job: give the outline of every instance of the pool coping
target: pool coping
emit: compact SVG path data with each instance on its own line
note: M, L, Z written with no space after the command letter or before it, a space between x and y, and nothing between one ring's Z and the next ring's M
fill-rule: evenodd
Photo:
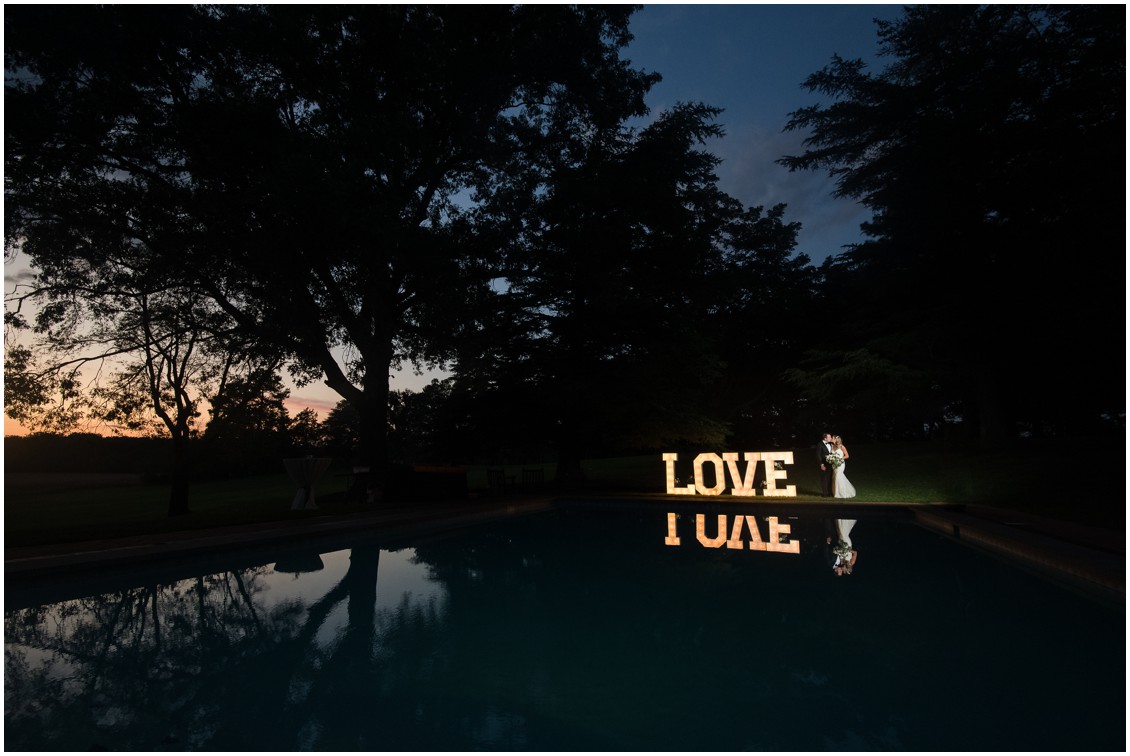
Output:
M186 531L181 531L77 543L5 548L5 580L38 579L58 574L208 553L233 548L293 543L356 532L377 533L391 537L451 529L482 522L546 511L564 503L651 504L680 508L705 506L727 508L740 504L743 508L830 511L844 509L904 510L922 527L976 549L981 550L1117 605L1125 606L1125 533L990 508L934 503L839 501L793 502L777 498L733 500L729 497L672 497L611 492L555 493L507 496L484 499L388 504L369 512Z
M1025 529L991 518L954 510L911 507L911 513L919 525L980 551L986 552L1043 575L1069 587L1078 589L1108 603L1125 606L1125 584L1126 562L1124 539L1121 553L1051 536L1046 533Z

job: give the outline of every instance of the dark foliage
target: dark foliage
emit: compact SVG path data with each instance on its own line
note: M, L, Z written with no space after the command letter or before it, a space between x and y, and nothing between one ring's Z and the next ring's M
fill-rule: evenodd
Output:
M632 9L607 6L174 6L149 8L14 6L6 14L6 240L54 285L39 325L66 326L71 293L104 303L121 294L122 272L206 299L211 312L274 365L289 362L300 380L323 380L344 398L322 425L287 420L278 383L233 382L218 396L204 451L219 462L236 447L269 457L319 447L359 464L557 459L562 478L578 472L580 457L690 446L786 446L830 428L858 441L904 439L963 430L994 446L1022 435L1063 437L1122 431L1125 406L1125 11L1115 6L915 6L877 31L888 66L877 74L838 56L805 83L829 102L795 112L788 128L807 131L806 152L780 161L794 170L828 170L841 194L873 210L864 242L816 268L795 251L797 229L781 208L746 208L719 189L708 141L722 132L710 105L681 104L639 130L627 127L655 78L619 60ZM30 374L30 354L8 353L21 411L40 412L51 393ZM417 393L389 391L390 369L447 363L454 375ZM1104 342L1087 347L1079 334L1101 334Z
M623 127L574 136L571 151L558 160L542 193L532 196L526 221L508 256L499 308L481 322L457 360L453 397L485 434L480 440L501 453L506 438L522 438L536 449L556 449L559 478L577 474L582 455L608 455L685 443L722 445L740 412L750 418L780 401L770 396L789 353L799 349L794 317L813 294L806 259L794 255L796 225L783 221L784 209L745 208L718 188L714 170L719 160L704 148L706 140L721 133L716 109L703 105L679 105L639 132Z
M632 70L615 54L628 40L629 8L606 6L326 6L24 7L6 14L7 104L15 117L6 120L7 237L41 270L85 260L96 274L106 250L137 250L148 270L207 295L245 332L288 356L306 379L320 376L358 411L363 452L378 469L386 462L388 371L404 362L445 358L471 306L483 298L498 236L478 223L474 204L506 189L505 172L516 164L538 165L564 128L601 128L643 111L642 94L655 78Z
M793 169L826 169L837 179L838 195L859 199L875 212L864 228L871 239L823 266L825 308L834 312L822 347L794 377L842 425L856 425L858 435L893 437L958 418L990 445L1013 439L1017 432L1064 434L1093 433L1124 412L1125 120L1124 9L1112 6L1009 6L912 6L900 21L879 23L881 50L893 60L880 74L865 73L862 62L837 58L805 84L833 102L796 111L788 127L810 131L806 153L780 161ZM1079 342L1080 333L1105 335L1089 347Z

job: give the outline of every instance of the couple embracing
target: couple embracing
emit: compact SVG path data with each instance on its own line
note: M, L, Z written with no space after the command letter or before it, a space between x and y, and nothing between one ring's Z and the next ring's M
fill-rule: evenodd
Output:
M846 461L849 457L848 452L842 441L841 436L824 433L821 443L816 445L817 460L820 465L822 496L838 498L852 498L856 496L856 491L846 476Z
M825 433L820 443L816 445L817 461L820 467L822 495L843 499L855 497L856 491L846 476L846 464L849 454L840 436ZM858 559L858 552L853 546L850 534L857 520L852 519L837 519L828 522L825 543L827 561L837 576L850 575Z

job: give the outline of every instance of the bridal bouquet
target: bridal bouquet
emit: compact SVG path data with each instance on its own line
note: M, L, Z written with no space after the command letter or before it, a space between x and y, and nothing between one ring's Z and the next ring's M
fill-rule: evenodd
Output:
M833 454L826 455L826 463L834 469L842 466L844 462L843 458L837 455Z
M845 541L839 540L833 549L833 553L844 562L850 562L852 549Z

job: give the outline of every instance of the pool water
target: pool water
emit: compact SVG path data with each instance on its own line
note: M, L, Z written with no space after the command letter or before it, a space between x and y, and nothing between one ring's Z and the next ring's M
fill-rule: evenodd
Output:
M696 536L696 514L704 514L706 536L717 536L717 518L749 513L766 542L770 524L763 511L681 509L674 521L679 544L670 546L667 509L581 506L397 542L363 536L313 549L239 555L162 566L158 573L111 574L75 587L57 581L10 598L5 608L5 750L1125 750L1125 618L1123 609L1105 606L916 526L897 514L850 513L859 560L853 574L837 578L826 561L824 519L779 515L799 553L750 549L749 521L729 546L705 547Z

